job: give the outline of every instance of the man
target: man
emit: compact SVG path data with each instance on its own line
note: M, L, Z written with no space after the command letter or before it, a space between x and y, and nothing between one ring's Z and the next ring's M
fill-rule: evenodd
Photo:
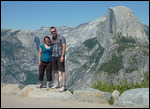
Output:
M60 92L65 91L66 89L66 85L65 87L66 82L66 78L65 67L65 55L66 45L66 41L64 37L62 35L58 34L57 35L57 31L55 27L51 27L50 30L51 33L53 37L52 38L53 49L52 56L52 69L54 70L55 74L56 84L51 88L53 89L58 88L60 87L59 83L59 75L58 71L61 71L62 79L63 84L61 88L60 88Z

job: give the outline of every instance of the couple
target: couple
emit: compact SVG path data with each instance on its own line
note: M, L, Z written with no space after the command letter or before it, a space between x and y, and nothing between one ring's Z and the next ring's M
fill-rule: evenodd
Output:
M49 87L50 89L49 84L51 80L52 82L52 70L54 70L55 74L56 84L51 88L53 89L58 88L60 87L59 83L59 75L58 71L62 71L61 72L63 84L61 88L60 88L60 92L65 91L66 89L65 84L66 80L65 67L65 54L66 46L66 42L65 38L61 35L57 34L57 31L55 27L51 27L50 30L51 33L53 37L52 38L52 42L49 37L50 36L45 36L44 39L44 43L46 43L40 46L39 59L39 77L40 83L38 87L41 88L43 87L43 78L45 69L46 69L47 83L46 87L48 91Z

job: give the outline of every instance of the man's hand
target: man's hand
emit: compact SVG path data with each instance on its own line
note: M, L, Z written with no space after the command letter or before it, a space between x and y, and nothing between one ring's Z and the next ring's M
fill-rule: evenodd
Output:
M64 61L64 57L62 56L61 55L60 62L63 62Z

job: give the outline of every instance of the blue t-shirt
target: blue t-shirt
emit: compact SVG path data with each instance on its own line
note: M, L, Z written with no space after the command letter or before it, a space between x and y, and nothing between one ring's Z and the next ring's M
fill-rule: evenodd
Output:
M46 48L44 44L43 44L40 46L42 50L41 61L48 62L52 61L52 55L53 45L51 45L49 49Z

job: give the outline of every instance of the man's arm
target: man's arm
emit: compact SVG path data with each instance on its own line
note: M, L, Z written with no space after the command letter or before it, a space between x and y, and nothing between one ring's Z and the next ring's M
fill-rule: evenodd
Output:
M60 62L63 62L64 61L64 57L66 49L66 43L64 43L62 44L63 50L62 48L62 53L61 57Z
M63 49L62 52L62 56L66 55L65 54L66 48L66 43L63 43L62 45Z

